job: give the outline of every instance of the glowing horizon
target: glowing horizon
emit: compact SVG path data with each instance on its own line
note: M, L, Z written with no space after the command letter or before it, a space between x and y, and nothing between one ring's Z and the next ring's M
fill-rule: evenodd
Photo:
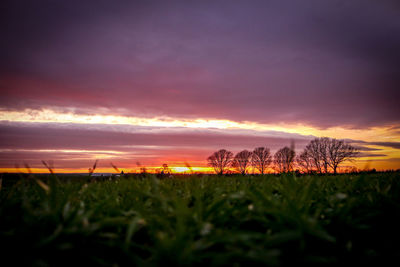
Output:
M370 162L368 161L356 162L357 163L338 167L338 173L345 173L354 169L360 171L374 169L378 171L386 171L397 170L399 169L397 165L393 165L393 168L387 168L385 163L381 168L379 164L375 164L373 168L371 165L372 161ZM213 167L203 166L193 166L189 167L182 165L177 165L175 166L168 166L172 174L176 173L177 174L215 174ZM22 167L6 168L0 168L0 173L22 173L45 174L50 174L49 170L45 167L39 168L28 168L21 166ZM90 166L87 169L83 168L60 168L54 167L53 170L55 173L64 174L73 173L80 174L88 174ZM127 167L125 168L120 168L118 169L126 174L142 174L141 167ZM122 172L116 172L114 168L110 167L95 168L97 169L92 173L100 173L119 174ZM158 174L164 168L161 166L146 166L146 172L150 174ZM271 167L267 167L265 174L273 174L278 173ZM258 174L258 172L249 167L249 174L253 173ZM238 173L236 169L232 168L227 168L233 173Z
M238 122L230 120L214 119L191 119L167 117L156 117L150 118L115 115L94 115L78 114L71 112L58 112L51 109L35 110L31 109L27 109L23 111L0 111L0 121L40 123L59 123L119 125L129 125L151 127L176 127L193 128L238 129L260 131L275 131L308 135L319 137L327 136L332 138L359 139L363 141L371 141L400 142L400 134L397 130L393 131L393 125L374 127L370 127L363 129L356 129L349 127L331 127L323 129L300 123L292 124L285 123L271 124L266 124L249 121L242 122Z
M29 123L29 125L40 125L44 123L48 125L74 125L85 127L91 124L95 125L100 129L107 129L109 125L139 127L161 134L165 131L176 128L178 132L183 132L187 129L201 129L207 131L217 129L223 134L231 135L234 130L246 131L239 133L248 135L273 136L285 134L288 141L292 138L310 138L327 136L334 138L345 138L349 140L354 139L365 147L366 151L371 150L367 155L358 158L354 166L362 170L367 164L379 170L396 169L397 161L391 162L391 159L400 158L400 150L379 144L394 143L400 141L400 136L392 126L365 128L367 129L355 129L340 127L334 127L322 129L302 124L266 124L255 122L241 122L217 119L194 119L167 117L154 117L150 118L115 115L96 115L78 114L71 112L62 112L50 109L36 110L28 109L23 111L0 111L0 123L12 124L19 123ZM0 149L0 153L40 154L44 157L55 155L66 155L56 161L61 164L58 169L62 172L85 172L86 168L66 167L65 164L71 165L78 160L88 162L97 160L121 162L124 158L135 158L134 162L139 162L149 157L145 164L154 172L162 162L169 164L174 172L190 172L184 164L175 163L180 161L179 156L171 154L165 155L160 158L151 160L163 147L162 145L137 144L132 146L116 147L110 149L84 148L84 142L82 148L41 148L37 149L21 148L6 148ZM202 158L194 155L195 163L194 172L212 173L212 168L207 166L205 152ZM140 168L126 161L120 164L123 168L136 173ZM19 172L17 168L3 166L0 170L11 172ZM165 149L174 149L170 153L180 154L180 148L168 145ZM35 163L34 172L46 172L46 168L40 167ZM102 166L102 172L113 172L110 168ZM129 133L138 131L134 127L132 131L123 129ZM207 153L211 154L214 150L210 149ZM132 153L139 150L144 152ZM155 126L159 130L153 130ZM146 151L155 150L151 153Z

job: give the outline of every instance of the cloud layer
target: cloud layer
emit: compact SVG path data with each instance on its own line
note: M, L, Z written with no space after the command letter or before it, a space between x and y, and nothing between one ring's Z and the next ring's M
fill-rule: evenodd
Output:
M111 5L108 1L68 1L64 2L44 1L39 4L28 1L6 1L4 5L2 36L7 42L0 43L0 87L2 94L0 105L6 109L55 107L73 108L78 112L101 108L110 114L150 116L166 115L176 117L229 119L236 121L253 121L266 123L287 122L301 122L320 127L338 126L365 127L399 123L400 108L398 104L400 80L400 14L398 6L393 1L328 1L310 1L295 3L287 1L254 1L251 5L246 1L233 1L227 4L222 1L181 2L147 1L142 3L126 1Z
M193 166L205 166L207 157L214 151L223 148L227 148L235 153L245 149L251 150L262 145L270 148L273 153L277 150L294 142L296 149L299 153L313 137L272 131L268 132L240 131L213 129L198 129L137 127L122 125L95 125L89 129L83 124L33 123L0 123L0 168L8 168L14 164L20 165L26 163L30 166L36 168L42 167L41 160L52 160L57 167L77 169L82 168L87 168L97 159L101 160L101 167L110 167L110 162L125 168L135 168L138 161L145 166L160 166L164 163L176 166L184 166L185 162L189 162ZM400 145L397 143L379 143L380 148L368 147L368 145L378 145L374 143L352 141L363 152L361 157L378 158L386 157L384 148Z

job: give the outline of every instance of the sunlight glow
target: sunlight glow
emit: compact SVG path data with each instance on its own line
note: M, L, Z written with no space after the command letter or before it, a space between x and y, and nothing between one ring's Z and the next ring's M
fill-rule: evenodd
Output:
M369 142L400 142L399 127L395 125L391 126L358 129L342 127L335 127L323 129L301 124L287 124L283 123L271 124L265 124L247 121L241 122L217 119L193 119L162 117L147 118L111 115L96 115L78 114L71 112L65 113L50 109L38 110L27 109L23 111L0 111L0 121L4 123L11 122L38 123L58 123L88 125L95 124L106 128L111 125L122 125L146 127L157 127L161 129L176 129L180 131L186 129L219 129L230 133L234 130L244 130L251 134L271 134L281 136L286 133L320 137L325 136L340 139L344 138ZM36 150L22 149L0 149L0 153L16 152L51 153L68 154L60 161L77 161L103 159L112 159L116 164L120 160L131 156L135 148L160 149L160 146L131 146L125 147L126 152L113 150L54 149L40 149ZM362 146L378 150L369 151L367 156L359 158L351 165L363 170L369 166L379 169L396 169L400 167L400 150L392 147L360 143ZM203 165L202 159L196 163L196 167L189 168L180 163L171 164L170 168L173 173L189 173L193 172L212 173L213 169ZM133 161L132 166L125 166L126 172L140 173L140 170ZM60 172L73 172L86 173L87 169L66 169L56 170ZM160 166L146 166L147 171L151 173L158 173ZM98 172L111 173L116 172L110 167L99 167ZM154 157L153 155L135 153L133 157L138 158ZM20 172L21 170L14 168L0 168L0 171L13 172ZM48 172L45 168L33 167L32 172ZM174 159L162 159L169 164Z
M197 173L212 173L214 172L213 168L209 167L203 167L199 166L193 167L191 172L187 167L174 166L176 167L170 167L172 173L182 174L186 174ZM49 173L48 169L44 167L33 167L28 169L23 167L19 168L18 167L2 168L0 166L0 173L6 172L11 173L27 173L31 172L34 173ZM61 168L55 167L54 170L57 173L81 173L83 174L88 173L88 168ZM100 167L95 169L94 173L98 173L119 174L113 168L109 167ZM118 168L126 173L126 174L133 173L137 174L141 172L139 168L134 167L132 168ZM146 171L151 174L157 174L161 168L160 166L149 166L151 167L146 167Z
M237 129L259 131L273 131L315 136L327 136L335 138L346 138L365 141L386 142L400 142L400 134L391 126L387 126L358 129L342 127L334 127L323 129L306 125L300 123L296 124L278 123L274 124L264 124L250 121L238 122L229 120L213 119L188 119L182 118L160 117L148 118L127 116L111 115L94 115L78 114L70 112L63 113L51 109L37 110L27 109L23 111L0 111L0 121L19 122L58 123L91 124L143 126L152 127L160 127L169 128L176 127L206 129Z

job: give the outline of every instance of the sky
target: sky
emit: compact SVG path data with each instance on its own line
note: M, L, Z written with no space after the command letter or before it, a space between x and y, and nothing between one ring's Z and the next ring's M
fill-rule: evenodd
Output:
M353 163L346 163L343 167L400 169L400 3L393 0L269 1L107 1L4 0L0 5L0 36L0 171L25 171L25 165L37 172L45 171L42 160L51 162L57 172L85 172L99 159L98 171L112 171L111 163L126 171L133 171L142 166L157 167L165 163L181 171L188 162L195 170L207 170L206 158L216 150L223 148L236 152L261 146L269 147L273 152L294 142L298 154L312 138L325 136L346 140L361 150L361 156Z

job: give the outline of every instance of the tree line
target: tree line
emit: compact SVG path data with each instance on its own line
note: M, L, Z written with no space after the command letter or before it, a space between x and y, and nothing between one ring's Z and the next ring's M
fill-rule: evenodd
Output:
M212 167L217 174L222 175L228 172L232 167L240 173L244 175L248 173L250 168L253 167L253 170L257 170L260 174L264 174L269 167L280 173L285 173L294 171L296 169L303 173L332 173L336 174L338 169L339 165L345 161L352 161L359 153L355 147L343 140L339 140L334 138L323 137L316 138L309 143L300 154L296 156L294 148L286 146L280 149L272 156L269 148L265 147L257 147L252 151L244 150L239 152L235 155L230 151L223 149L215 152L207 158L208 165Z

